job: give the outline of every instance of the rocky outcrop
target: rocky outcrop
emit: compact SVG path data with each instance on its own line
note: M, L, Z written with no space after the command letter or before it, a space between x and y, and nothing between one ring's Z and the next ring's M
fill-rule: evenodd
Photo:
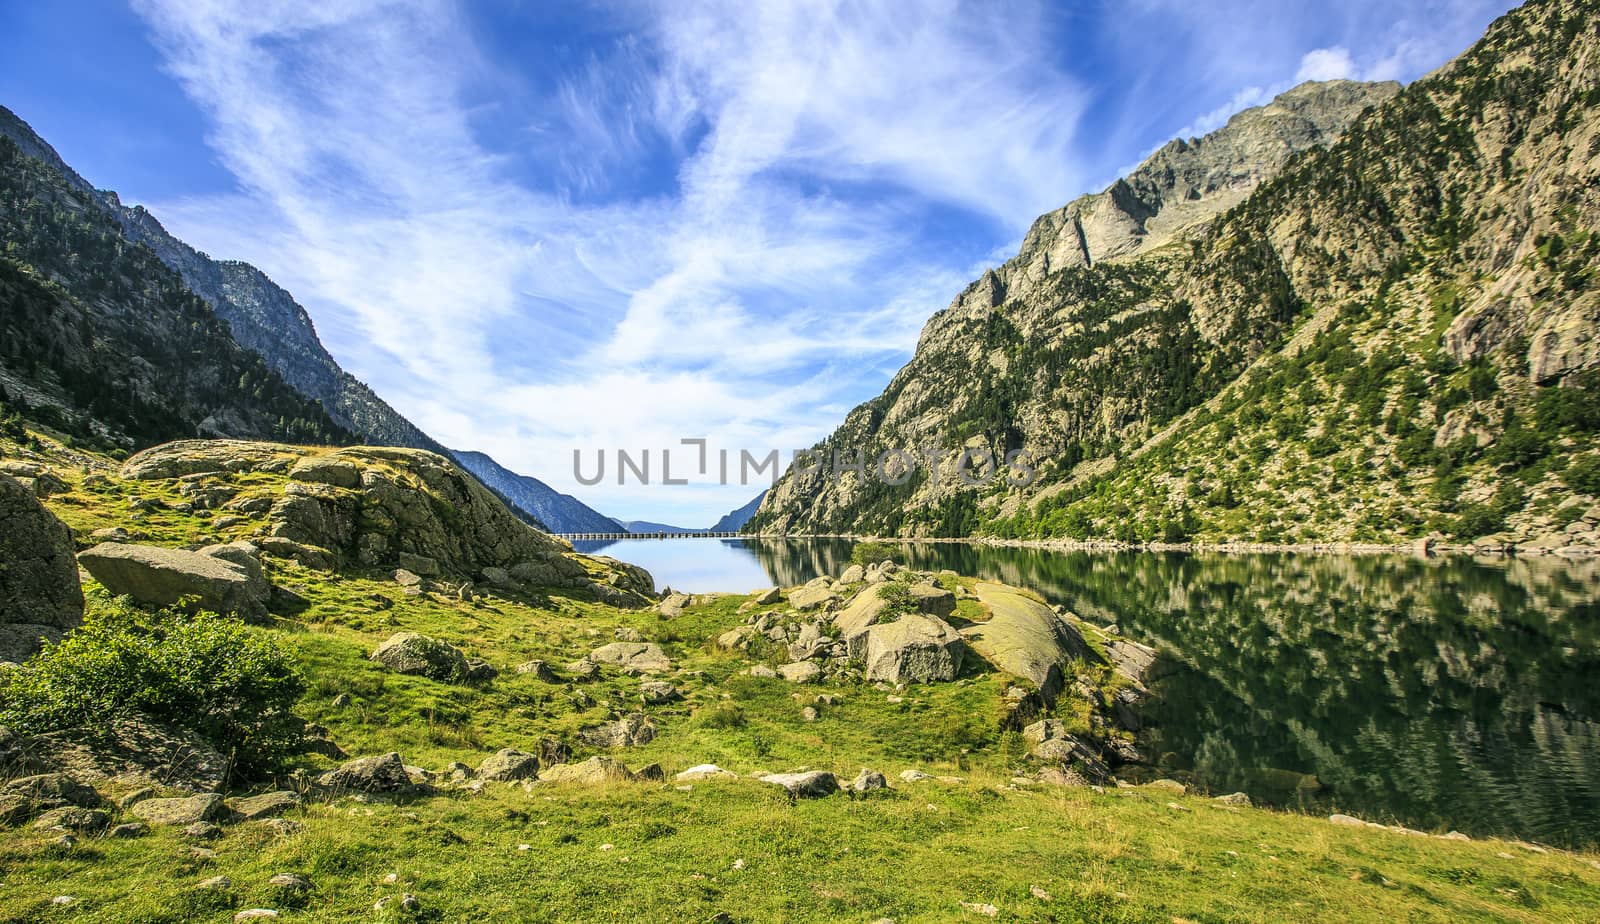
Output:
M614 665L629 673L653 673L666 671L672 669L672 664L659 645L654 643L632 642L616 642L601 647L591 652L588 656L589 660L596 663Z
M316 782L323 787L338 790L349 790L372 793L390 793L408 790L414 785L407 771L405 763L398 753L391 752L386 754L357 758L319 776Z
M264 615L271 590L258 561L253 558L252 547L236 544L211 548L212 554L108 541L79 554L78 561L113 594L130 596L139 603L161 607L181 604L192 610L203 610L252 618Z
M231 761L193 733L160 725L134 714L108 718L102 726L77 728L18 738L0 748L0 769L8 775L66 773L88 782L112 781L125 786L147 786L203 792L219 790L228 777Z
M541 765L539 759L536 755L508 748L499 751L485 760L477 770L477 778L490 781L511 781L535 778Z
M962 629L962 635L977 653L996 668L1031 682L1047 705L1053 702L1069 673L1072 661L1099 660L1075 628L1046 605L1008 586L991 583L979 583L975 588L979 601L990 610L990 620Z
M59 637L59 631L74 627L82 621L84 604L70 530L40 504L34 493L8 475L0 475L0 630L4 630L0 660L22 661L32 654L40 635Z
M607 783L632 781L636 775L622 762L604 756L595 756L575 764L560 764L546 768L537 776L541 782L561 784L596 785Z
M373 447L326 450L280 444L211 440L187 440L157 446L131 457L122 468L123 477L135 480L174 479L216 473L220 479L256 472L279 474L288 479L268 503L264 541L275 553L286 548L290 557L326 558L315 565L346 565L384 569L407 568L421 576L484 581L510 590L522 586L585 590L614 605L641 606L653 596L653 579L643 569L616 561L578 557L568 544L524 523L479 482L443 456L423 450Z
M588 746L603 748L615 748L628 747L646 744L654 739L656 731L654 723L642 713L632 713L617 720L580 729L579 736Z

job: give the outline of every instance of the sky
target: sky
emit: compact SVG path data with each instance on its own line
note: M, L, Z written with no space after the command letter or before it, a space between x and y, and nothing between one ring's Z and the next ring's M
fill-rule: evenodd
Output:
M1370 0L1291 5L1274 0L1037 2L676 0L599 3L523 0L131 0L0 0L0 98L91 182L147 207L173 233L216 258L253 262L304 304L335 359L430 435L453 448L480 450L615 517L705 527L764 488L764 474L740 485L738 457L809 447L882 388L910 356L924 323L985 268L1007 260L1036 216L1105 186L1170 138L1200 135L1305 79L1416 79L1467 47L1509 5L1503 0ZM618 483L617 450L650 455L652 484ZM703 477L689 439L705 439L711 463ZM661 484L663 449L684 484ZM719 483L718 451L731 453L730 485Z

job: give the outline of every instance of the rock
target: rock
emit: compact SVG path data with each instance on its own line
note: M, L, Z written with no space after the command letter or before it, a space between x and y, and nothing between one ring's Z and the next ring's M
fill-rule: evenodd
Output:
M65 805L93 808L101 805L101 797L95 789L82 783L69 774L56 772L32 775L10 780L0 791L0 795L18 797L26 800L32 809L53 808Z
M122 543L103 543L79 554L78 561L113 594L126 594L140 603L153 606L172 606L189 597L197 598L183 604L191 610L206 610L252 618L264 616L271 589L262 574L228 560L196 552Z
M1022 734L1032 754L1042 761L1054 764L1063 769L1070 767L1080 770L1094 781L1102 780L1110 776L1110 769L1091 746L1065 733L1065 725L1058 720L1048 719L1036 722L1024 728Z
M391 792L410 788L412 784L400 755L392 752L386 754L357 758L319 776L317 782L324 787L353 790L363 792Z
M288 892L298 893L311 891L314 887L308 877L297 873L280 873L271 877L267 883L269 887Z
M278 912L272 909L260 908L240 910L233 917L233 921L238 922L275 919L279 917Z
M954 614L956 607L956 600L954 594L929 582L919 582L911 585L909 589L910 599L919 612L942 617Z
M634 774L622 763L612 758L601 756L595 756L576 764L560 764L547 768L539 773L539 779L545 782L589 785L612 782L626 782L634 779Z
M41 505L35 495L9 475L0 475L0 623L68 629L81 624L84 605L70 529Z
M1075 770L1052 767L1046 767L1040 771L1037 777L1037 781L1042 784L1063 787L1087 787L1094 784Z
M339 693L330 702L331 707L337 709L342 709L349 708L353 703L353 698L347 693Z
M657 612L668 618L676 618L682 615L684 609L692 604L692 598L688 595L681 593L670 593L656 605Z
M1213 801L1220 804L1232 806L1248 807L1252 805L1252 801L1248 794L1241 792L1236 792L1231 794L1223 795L1215 797Z
M443 572L438 561L428 556L405 551L397 552L396 560L400 570L408 572L425 577L434 577L439 575Z
M595 679L600 673L599 665L587 658L566 665L565 670L575 681L590 681Z
M308 568L321 571L335 571L338 565L337 558L328 550L283 538L272 536L259 536L250 540L264 553L298 562Z
M211 840L222 836L223 830L219 825L208 821L197 821L184 826L181 833L186 837L197 840Z
M423 582L421 577L417 574L409 570L401 568L394 571L392 575L395 582L403 587L410 588L420 588Z
M89 534L90 538L96 542L128 542L133 538L128 531L121 527L112 527L94 530Z
M296 821L280 818L269 818L259 822L262 828L277 837L289 837L304 831L304 825Z
M81 727L16 740L5 761L10 773L48 773L65 770L84 780L113 780L144 787L162 787L209 793L221 787L229 769L229 760L192 732L164 727L136 714L124 714L98 727Z
M398 673L423 676L442 681L465 680L469 669L465 655L449 643L413 632L399 632L383 642L371 655L371 659Z
M655 727L652 721L642 714L634 713L617 720L580 729L579 736L586 743L593 747L614 748L635 746L649 743L655 737Z
M849 785L850 792L857 794L862 794L876 790L885 789L887 785L887 780L883 774L874 770L863 768L856 777Z
M232 889L233 884L232 879L226 876L219 875L207 879L200 882L196 888L203 889L224 891Z
M914 769L908 769L899 774L899 778L905 783L916 782L933 779L933 775Z
M33 827L42 831L57 828L76 833L91 834L100 832L108 826L111 817L104 811L73 806L65 806L45 811L34 820Z
M1351 827L1366 827L1367 823L1360 819L1344 814L1336 814L1329 815L1328 821L1336 825Z
M738 775L730 771L725 770L713 764L701 764L689 768L675 775L674 780L682 782L689 782L716 779L737 779Z
M1054 702L1074 661L1098 662L1099 658L1072 625L1047 606L1006 585L981 582L975 587L978 598L992 613L990 620L966 628L961 634L976 652L997 669L1030 681L1049 705Z
M1158 659L1158 653L1155 649L1124 638L1118 637L1108 641L1105 647L1107 658L1117 672L1141 688Z
M818 710L813 706L805 706L801 711L801 717L804 722L814 722L819 720L820 714Z
M867 630L865 650L866 680L879 680L895 683L915 682L920 683L953 680L960 671L967 646L960 634L938 617L911 613L894 622L875 625Z
M720 635L717 640L717 645L722 648L730 650L739 650L747 648L751 639L759 634L752 625L741 625Z
M523 675L531 675L537 680L546 683L556 683L557 679L548 664L542 660L531 660L517 666L516 673Z
M117 825L111 828L107 833L108 837L114 839L137 839L150 833L147 825L141 822L131 822Z
M466 659L466 667L463 678L469 684L483 684L493 680L499 675L499 671L483 658L472 657Z
M884 593L884 585L879 584L867 587L853 597L846 606L834 614L833 621L836 634L848 647L852 658L864 658L866 631L878 622L891 610L891 602Z
M958 903L962 908L973 913L989 917L996 917L999 912L998 907L988 903L971 902L963 901Z
M757 678L772 679L778 676L777 672L769 666L761 664L757 664L748 669L746 673L753 678Z
M681 698L679 691L672 684L659 681L643 681L640 686L640 693L642 701L648 705L659 705L669 703Z
M213 819L222 811L224 803L223 797L215 793L202 793L190 797L145 799L130 807L129 813L154 826L180 826Z
M286 811L299 807L301 799L297 793L290 791L275 791L248 797L226 799L224 805L235 821L257 820L278 815Z
M793 683L814 683L820 678L822 671L818 665L810 661L802 661L782 665L777 668L777 674L787 681Z
M832 773L825 771L807 771L798 773L770 774L760 777L760 781L784 787L794 798L814 798L823 797L839 791L840 787L836 777Z
M839 578L839 582L846 585L861 582L864 578L864 570L861 565L853 564L843 571Z
M777 604L781 602L782 598L780 590L776 587L772 587L764 590L754 592L752 596L752 602L759 606L769 606Z
M1144 784L1142 788L1157 790L1181 795L1187 793L1188 789L1186 785L1177 781L1163 778Z
M477 769L478 778L491 781L510 781L534 778L538 773L540 765L539 758L535 755L506 747L488 758Z
M832 590L830 584L824 578L809 583L792 591L789 595L789 603L794 609L803 612L820 608L826 608L840 600L839 595Z
M629 672L658 672L670 670L673 665L659 646L654 643L628 642L615 642L596 649L587 656L593 662L614 664Z

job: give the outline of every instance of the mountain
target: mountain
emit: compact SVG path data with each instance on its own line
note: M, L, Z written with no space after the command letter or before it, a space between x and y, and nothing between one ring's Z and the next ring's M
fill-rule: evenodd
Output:
M537 478L518 474L503 467L486 454L470 451L450 450L448 454L481 481L515 506L538 518L549 530L558 533L615 532L624 530L619 523L595 511L570 495L560 493Z
M706 532L706 530L698 528L687 528L641 520L623 521L618 521L628 532L637 533L661 533L685 535Z
M214 260L171 235L143 206L124 206L115 192L97 190L69 167L49 145L11 111L0 106L0 134L11 139L26 154L54 169L81 195L94 198L121 224L128 240L147 245L162 262L178 273L193 292L203 298L229 326L237 343L258 354L300 393L321 403L330 418L368 444L400 446L443 452L443 448L338 365L322 344L308 314L292 297L257 268L245 262Z
M724 516L714 525L710 528L710 532L737 532L743 528L760 506L766 495L765 490L743 506L732 511Z
M1172 143L1111 189L1039 219L1015 259L985 274L926 325L913 358L880 396L855 409L818 450L875 458L888 449L1023 451L1036 479L1016 486L994 477L975 488L920 465L899 487L857 473L789 470L746 527L747 531L960 535L1135 541L1397 542L1427 536L1554 545L1596 543L1600 413L1600 288L1594 281L1600 222L1596 2L1535 0L1497 20L1469 52L1413 85L1306 84L1196 142Z
M151 251L136 244L84 181L61 164L46 147L22 146L0 133L0 333L0 399L5 408L96 446L125 450L180 437L207 436L277 439L306 443L350 443L355 435L332 419L321 405L299 393L257 354L238 345L225 322Z

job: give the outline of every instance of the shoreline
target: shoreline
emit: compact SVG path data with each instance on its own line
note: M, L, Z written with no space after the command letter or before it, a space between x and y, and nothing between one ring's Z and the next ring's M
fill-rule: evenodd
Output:
M1179 552L1235 554L1392 555L1427 557L1450 555L1505 557L1555 557L1578 560L1600 556L1600 548L1590 546L1501 543L1452 544L1423 539L1397 543L1263 543L1239 541L1216 543L1155 543L1058 539L1003 539L995 537L916 537L845 534L742 534L739 538L784 540L837 539L858 542L960 544L994 547L1035 549L1045 551L1142 552Z

